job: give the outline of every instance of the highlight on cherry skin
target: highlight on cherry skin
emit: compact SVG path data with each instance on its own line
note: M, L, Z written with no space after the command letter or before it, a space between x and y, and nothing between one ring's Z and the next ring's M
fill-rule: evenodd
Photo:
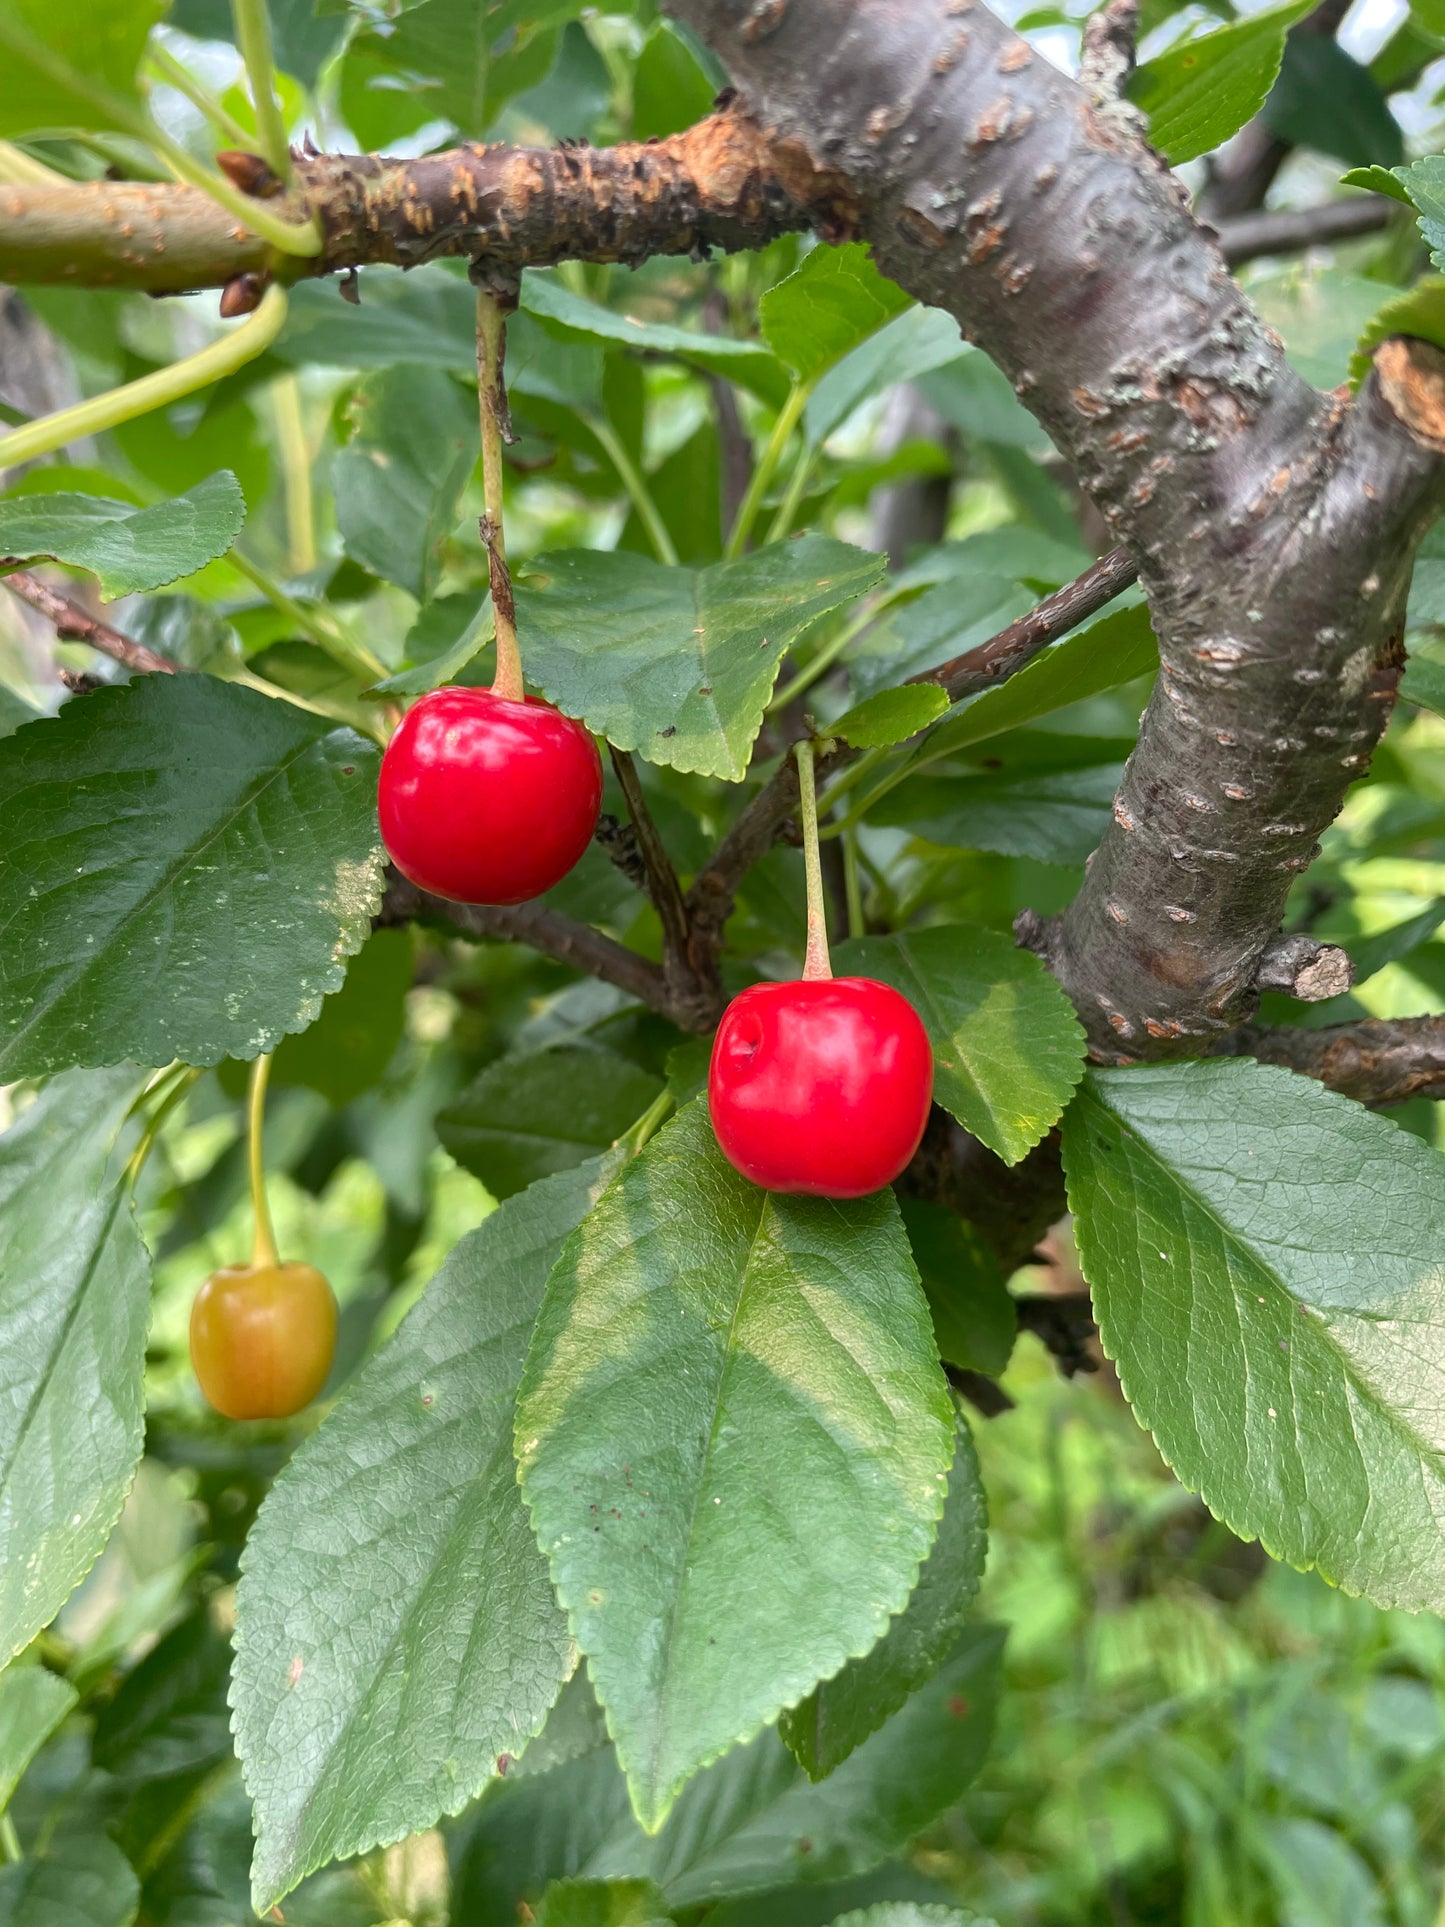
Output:
M862 1197L891 1183L902 1172L921 1140L931 1101L934 1062L927 1032L912 1003L892 986L872 979L844 977L757 984L742 992L726 1009L713 1044L707 1098L715 1134L728 1162L754 1183L771 1191L839 1198Z
M384 751L378 801L383 841L398 869L419 887L451 901L510 906L543 894L566 875L584 853L596 828L602 802L602 766L596 744L588 728L534 695L518 701L481 688L445 687L420 698L407 713Z
M262 1263L224 1267L206 1278L193 1301L190 1323L190 1351L194 1373L208 1402L225 1417L240 1420L286 1418L300 1411L318 1395L328 1377L334 1353L338 1317L336 1299L324 1274L305 1263Z

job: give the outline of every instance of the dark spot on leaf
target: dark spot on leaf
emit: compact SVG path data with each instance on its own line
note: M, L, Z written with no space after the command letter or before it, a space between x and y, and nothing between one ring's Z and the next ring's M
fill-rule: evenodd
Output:
M354 766L342 766L340 773L344 776L349 776L355 773Z
M961 1695L953 1695L948 1702L948 1710L951 1717L958 1719L965 1718L969 1715L971 1708L969 1700Z
M512 1756L506 1753L502 1753L497 1757L496 1770L499 1777L504 1777L512 1763Z
M669 738L676 734L676 725L671 725L660 729L656 732L660 737Z
M812 1840L807 1837L802 1837L795 1842L796 1850L800 1855L810 1855L814 1849Z

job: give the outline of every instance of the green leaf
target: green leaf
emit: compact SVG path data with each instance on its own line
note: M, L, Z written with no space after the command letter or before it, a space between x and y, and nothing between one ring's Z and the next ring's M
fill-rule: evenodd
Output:
M1238 21L1173 47L1138 67L1127 88L1128 97L1149 116L1151 143L1175 166L1221 146L1261 108L1279 72L1288 28L1310 10L1313 0L1290 0L1290 4Z
M1266 1817L1260 1827L1261 1858L1275 1890L1280 1919L1293 1927L1386 1927L1391 1915L1373 1868L1335 1828L1315 1819Z
M814 1782L827 1777L938 1671L963 1632L982 1576L987 1546L986 1505L972 1438L965 1424L959 1419L947 1499L935 1542L906 1606L868 1654L853 1660L779 1720L779 1734Z
M516 587L518 624L528 676L553 702L622 748L680 770L742 780L782 658L793 640L820 617L863 594L883 576L884 559L814 534L701 569L668 568L635 553L568 550L540 556Z
M153 507L136 509L123 502L74 492L0 500L0 556L15 564L44 558L95 573L107 599L152 590L190 574L228 551L245 521L246 504L235 475L223 469L185 493Z
M123 1506L142 1450L144 1349L150 1297L150 1263L135 1226L128 1193L111 1164L112 1146L140 1080L133 1068L101 1073L75 1073L55 1079L0 1140L0 1653L9 1658L46 1626L98 1556Z
M905 1196L899 1201L914 1258L929 1303L939 1354L948 1364L998 1377L1007 1368L1017 1333L1017 1309L998 1264L974 1226L944 1206Z
M1115 608L1054 644L1007 681L957 705L913 754L914 763L949 754L1157 669L1157 644L1143 604Z
M1356 988L1387 965L1404 957L1431 938L1445 921L1445 898L1438 898L1415 916L1368 936L1350 940L1347 945L1354 967L1354 981Z
M68 1837L57 1844L53 1853L0 1868L0 1927L131 1927L139 1911L140 1885L132 1868L113 1841L99 1834L89 1838Z
M409 930L382 930L371 935L349 965L342 987L323 1001L319 1018L302 1033L283 1038L274 1055L271 1077L274 1086L300 1086L320 1092L333 1106L342 1106L379 1084L404 1033L406 995L412 987L415 951Z
M492 604L488 593L453 644L413 667L400 671L381 680L365 692L368 696L380 699L398 696L416 697L454 681L492 637L494 630ZM420 625L430 612L444 609L447 604L469 602L470 598L457 596L426 604L414 628Z
M1124 768L1120 761L1079 764L1068 756L1069 739L1057 738L1064 767L971 773L951 777L925 773L903 780L868 810L871 824L905 827L914 835L943 847L988 851L1062 865L1081 865L1101 840ZM1102 744L1106 751L1115 747L1112 738Z
M1348 378L1351 360L1360 338L1379 311L1386 289L1380 282L1339 270L1298 265L1251 283L1251 295L1263 319L1283 336L1289 363L1312 384L1329 389Z
M0 1077L35 1075L77 1063L214 1064L227 1055L253 1057L317 1016L323 996L341 985L345 957L362 946L381 895L374 801L378 755L374 744L287 703L201 675L154 676L92 694L0 742L0 821L6 822L7 859L0 877Z
M719 90L683 34L668 21L658 21L644 40L633 70L632 137L637 140L663 138L692 126L707 115Z
M911 1590L936 1528L951 1454L946 1395L925 1306L891 1192L849 1203L768 1195L748 1184L723 1159L699 1099L651 1141L569 1243L550 1281L518 1399L517 1440L522 1490L609 1723L641 1823L658 1828L690 1776L875 1641Z
M828 725L828 734L840 738L857 748L886 747L905 741L938 719L950 706L948 696L937 684L912 684L881 691L857 704L836 721Z
M218 1631L204 1602L170 1630L124 1678L113 1698L103 1704L94 1722L92 1762L132 1788L142 1782L210 1769L231 1759L232 1749L226 1694L231 1666L231 1641Z
M461 494L478 459L479 431L476 404L448 374L435 367L403 365L363 378L348 405L354 436L335 458L334 477L337 523L347 553L376 574L405 588L423 602L433 593L441 572L443 547L456 524Z
M1033 606L1037 598L1031 590L1005 575L973 571L951 575L913 600L896 607L871 626L847 657L853 694L865 697L971 650L986 641Z
M1394 296L1373 315L1364 330L1350 364L1350 380L1357 386L1371 370L1374 351L1393 334L1413 336L1445 349L1445 275L1425 276L1411 288Z
M13 734L15 730L27 723L38 719L42 713L6 686L0 685L0 738Z
M535 1914L536 1927L670 1927L672 1918L658 1889L647 1880L593 1881L560 1881L548 1887Z
M522 278L521 308L544 325L547 335L566 340L597 343L605 348L623 347L675 359L732 380L773 402L780 401L787 389L786 377L773 355L758 343L657 323L648 323L614 311L571 291L554 272L528 269Z
M363 1370L276 1480L248 1540L237 1602L237 1658L232 1692L237 1747L256 1809L255 1907L262 1915L316 1865L404 1837L462 1809L540 1727L575 1659L518 1495L512 1459L512 1395L545 1281L567 1235L592 1206L607 1177L597 1163L544 1181L502 1207L459 1243L393 1339Z
M495 1198L506 1198L541 1177L568 1168L609 1148L647 1109L663 1088L661 1080L613 1051L563 1045L555 1049L502 1058L488 1067L438 1114L435 1128L443 1145L460 1164L480 1178Z
M939 1671L819 1786L812 1785L774 1731L768 1731L703 1771L685 1790L658 1836L646 1838L631 1815L611 1749L574 1761L553 1775L505 1782L477 1813L457 1858L453 1917L464 1920L512 1920L519 1900L534 1899L550 1877L650 1877L675 1910L789 1885L823 1886L867 1872L902 1852L914 1837L957 1801L988 1753L999 1688L1000 1628L969 1625Z
M1408 206L1414 205L1401 177L1407 171L1401 168L1389 168L1377 165L1370 165L1351 169L1341 177L1341 184L1368 190L1388 196Z
M1103 1342L1137 1415L1181 1480L1242 1538L1257 1538L1272 1555L1385 1605L1438 1611L1445 1603L1445 1547L1438 1524L1445 1498L1445 1317L1440 1310L1441 1248L1445 1235L1445 1160L1415 1137L1306 1079L1245 1061L1090 1073L1064 1124L1065 1165L1082 1266L1092 1288Z
M832 1927L997 1927L997 1923L978 1915L942 1905L921 1904L908 1901L885 1902L840 1916L832 1923Z
M4 1812L27 1767L53 1732L77 1704L79 1696L70 1683L38 1665L11 1665L0 1676L0 1812Z
M913 1002L928 1029L935 1056L934 1099L1008 1163L1016 1163L1057 1122L1082 1073L1085 1039L1067 998L1039 959L999 932L963 923L853 940L834 947L834 971L878 978L893 985Z
M855 242L839 247L816 245L794 272L763 294L758 308L762 333L775 354L793 370L799 381L810 384L910 304L909 296L876 268L866 243Z
M508 97L542 78L551 59L551 43L542 36L578 9L568 0L528 0L524 6L513 0L481 5L478 0L417 0L396 17L382 47L386 64L409 80L424 99L429 115L450 120L462 134L479 140L486 134L490 121ZM542 40L535 63L517 57Z
M1400 687L1401 698L1445 718L1445 662L1415 653L1409 659Z
M127 129L142 110L136 87L136 73L151 28L166 10L166 0L69 0L59 9L43 0L0 0L0 138L74 128L93 130Z
M1311 33L1287 37L1279 75L1262 111L1265 123L1280 140L1332 156L1350 166L1394 166L1404 160L1404 139L1383 92L1368 70L1343 49L1331 34Z
M819 379L804 409L804 430L811 443L819 444L865 399L899 383L914 380L973 352L961 337L956 318L942 310L915 305L906 308L834 363Z
M1445 155L1434 154L1426 157L1408 166L1394 170L1395 176L1405 189L1417 210L1420 231L1436 268L1445 270Z
M289 364L307 367L318 364L352 369L383 368L403 362L462 372L475 370L475 292L466 279L437 264L406 272L380 267L367 269L364 300L359 307L342 299L335 281L302 281L289 290L286 323L271 352Z

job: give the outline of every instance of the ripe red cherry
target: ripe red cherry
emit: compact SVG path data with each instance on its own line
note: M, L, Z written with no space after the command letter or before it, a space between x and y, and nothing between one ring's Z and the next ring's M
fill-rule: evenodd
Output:
M710 1066L707 1101L718 1142L730 1163L753 1183L773 1191L852 1199L879 1190L899 1175L919 1144L929 1112L933 1074L932 1048L922 1022L908 999L889 985L865 977L757 984L740 994L726 1009L716 1036Z
M283 1418L302 1410L322 1389L332 1364L337 1326L337 1304L326 1277L311 1265L279 1262L221 1268L206 1279L193 1302L190 1324L190 1353L195 1374L206 1399L217 1411L232 1419Z
M413 883L439 896L467 903L509 905L537 897L562 879L584 853L598 822L602 793L601 761L590 731L540 699L511 700L484 689L446 687L422 697L408 712L387 747L380 772L379 807L382 836L392 860Z

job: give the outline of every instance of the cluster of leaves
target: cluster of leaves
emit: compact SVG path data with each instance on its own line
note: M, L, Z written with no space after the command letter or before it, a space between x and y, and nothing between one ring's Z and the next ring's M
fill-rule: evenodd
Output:
M26 1858L0 1871L0 1912L103 1926L219 1927L286 1898L287 1919L335 1927L450 1905L454 1922L741 1922L959 1923L946 1889L883 1868L965 1797L995 1723L1003 1634L974 1611L985 1550L983 1481L942 1366L1001 1375L1015 1348L1014 1298L982 1238L942 1209L886 1194L846 1206L765 1196L722 1162L698 1096L700 1047L658 1015L527 951L459 946L444 928L371 931L384 880L373 805L379 746L398 700L489 674L470 286L459 268L364 276L361 308L303 284L269 353L199 397L123 423L0 497L0 554L92 575L129 630L185 667L65 701L20 628L1 637L0 1076L15 1089L0 1164L0 1651L0 1794ZM948 317L910 305L861 250L786 241L749 260L528 275L510 332L508 526L524 662L534 686L640 761L646 801L685 880L784 749L783 710L801 702L863 752L828 802L846 936L835 960L903 988L931 1031L939 1105L1009 1165L1060 1126L1082 1262L1123 1391L1181 1478L1242 1536L1383 1603L1440 1608L1445 1167L1432 1139L1250 1062L1086 1074L1078 1025L1052 978L1006 934L1015 910L1067 902L1102 826L1155 657L1145 609L1130 595L1001 686L949 709L902 679L983 640L1091 559L1038 428ZM283 110L342 144L405 150L468 136L662 134L704 110L718 76L679 31L648 16L451 1L318 11L271 7ZM154 132L206 167L221 136L192 98L254 127L224 6L183 0L148 43L158 7L0 1L0 133L72 176L143 170ZM320 1262L343 1302L339 1361L320 1425L246 1429L204 1417L184 1364L184 1312L199 1277L241 1245L243 1063L275 1050L270 1146L285 1254ZM1312 875L1299 920L1356 946L1362 987L1323 1016L1417 1010L1436 999L1445 848L1435 720L1410 708ZM1175 159L1219 143L1270 93L1295 7L1187 38L1141 68L1138 96ZM40 289L33 303L89 392L154 368L178 350L180 326L141 298ZM1337 272L1256 286L1306 372L1338 381L1382 286ZM728 933L728 985L795 970L803 936L801 861L782 845L747 876ZM657 912L598 847L548 903L656 957ZM866 543L874 489L955 478L950 529L891 572ZM884 397L907 379L946 424L941 438L890 438ZM1419 631L1445 619L1437 555L1427 548L1412 613ZM668 1089L678 1115L635 1156L617 1140ZM395 1845L442 1824L448 1874ZM1406 686L1428 712L1445 680L1426 650Z

